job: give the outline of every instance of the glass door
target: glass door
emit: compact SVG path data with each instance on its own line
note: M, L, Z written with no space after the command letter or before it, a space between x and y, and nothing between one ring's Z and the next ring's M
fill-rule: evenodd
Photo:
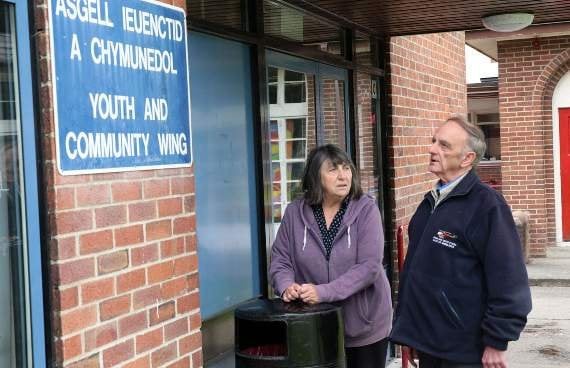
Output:
M23 2L15 3L0 1L0 214L0 299L0 367L45 367L41 270L39 233L38 208L33 100L31 89L31 74L27 20L28 14L27 9Z

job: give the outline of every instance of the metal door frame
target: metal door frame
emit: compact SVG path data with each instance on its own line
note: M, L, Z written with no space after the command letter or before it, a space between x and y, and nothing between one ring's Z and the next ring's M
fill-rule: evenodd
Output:
M14 6L15 12L17 55L17 74L18 84L20 121L23 180L23 185L25 193L24 223L25 221L27 252L27 285L25 289L28 306L26 334L28 342L27 353L30 367L46 368L46 343L44 309L41 235L37 163L38 161L35 102L32 54L31 52L30 11L29 2L14 0L0 0L0 2Z

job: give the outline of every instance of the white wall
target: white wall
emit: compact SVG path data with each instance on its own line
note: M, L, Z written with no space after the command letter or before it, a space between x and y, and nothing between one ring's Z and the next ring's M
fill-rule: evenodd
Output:
M570 246L570 242L562 243L562 210L560 166L560 147L559 124L559 116L558 109L562 107L570 107L570 72L569 72L561 78L554 91L552 102L553 141L554 168L555 200L556 237L556 242L563 245Z

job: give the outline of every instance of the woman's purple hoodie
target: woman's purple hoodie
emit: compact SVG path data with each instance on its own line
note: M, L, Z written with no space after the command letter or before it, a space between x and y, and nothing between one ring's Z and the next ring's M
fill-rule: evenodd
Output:
M302 199L296 200L288 205L271 251L270 278L275 291L279 295L294 282L299 284L310 283L314 284L321 302L336 304L342 307L345 331L345 346L354 347L372 344L388 336L391 328L392 316L391 294L388 281L382 265L384 239L379 210L373 197L365 195L359 199L350 201L338 232L333 242L333 246L328 263L325 257L325 250L318 225L313 214L312 208Z

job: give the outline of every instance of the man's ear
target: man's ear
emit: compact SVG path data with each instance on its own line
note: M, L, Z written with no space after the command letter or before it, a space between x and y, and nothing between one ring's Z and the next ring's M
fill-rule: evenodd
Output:
M463 168L471 166L475 160L476 156L475 152L467 152L464 157L461 163L461 167Z

